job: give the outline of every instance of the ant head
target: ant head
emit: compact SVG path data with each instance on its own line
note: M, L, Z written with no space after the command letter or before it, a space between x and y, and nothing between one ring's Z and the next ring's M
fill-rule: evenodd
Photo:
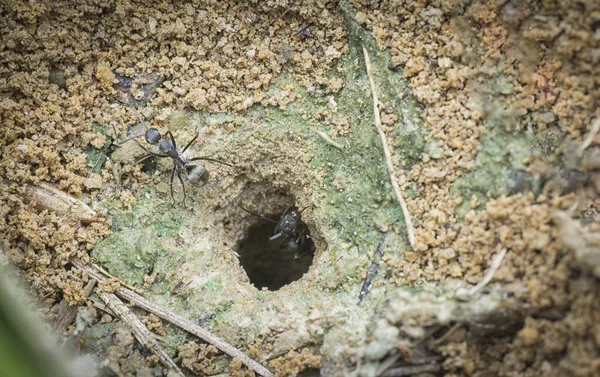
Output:
M148 143L152 145L157 145L162 138L162 137L161 133L155 128L148 128L145 134L145 138L147 142Z
M186 167L186 175L188 179L191 183L201 183L206 184L209 178L209 172L201 165L195 165L191 164Z

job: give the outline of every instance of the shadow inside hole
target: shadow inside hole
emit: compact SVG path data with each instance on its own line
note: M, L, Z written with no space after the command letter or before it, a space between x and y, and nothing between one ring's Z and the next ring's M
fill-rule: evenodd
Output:
M268 240L273 234L276 225L263 219L257 219L248 229L238 245L237 251L240 256L239 260L251 283L259 289L266 288L271 291L275 291L288 284L301 278L308 270L312 263L314 254L310 253L294 260L295 251L289 249L282 239L277 239L272 241ZM282 214L265 216L272 219L279 219Z

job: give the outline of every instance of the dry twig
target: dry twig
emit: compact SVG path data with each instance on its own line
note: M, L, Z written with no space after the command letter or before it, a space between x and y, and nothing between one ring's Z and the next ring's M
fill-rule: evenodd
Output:
M115 291L116 295L129 301L139 307L158 316L159 317L177 326L211 344L223 352L231 356L240 360L256 373L265 377L273 377L273 375L269 370L258 363L230 344L187 319L171 311L162 308L124 287L120 287ZM93 267L85 265L80 260L72 260L71 263L76 267L88 273L90 277L101 282L107 279Z
M272 25L277 21L285 16L292 8L287 8L282 14L276 17L274 17L270 20L265 28L267 29L268 28Z
M594 137L600 132L600 118L599 118L594 121L594 122L591 127L589 132L580 147L580 151L582 152L590 146L593 141Z
M503 249L493 258L492 262L488 271L480 283L473 287L469 289L463 288L457 290L456 294L456 298L466 301L472 298L472 297L489 283L500 266L505 255L508 249Z
M172 370L176 371L180 376L184 376L182 372L173 360L169 356L161 345L157 341L155 337L128 307L117 297L113 293L102 292L99 288L97 292L99 296L110 309L115 313L117 317L129 327L140 344L159 357L159 358L164 365Z
M120 285L121 285L139 294L143 294L143 291L132 286L124 282L120 279L113 276L105 270L100 266L96 264L92 264L92 267L109 279L114 279L118 281Z
M72 197L65 193L47 184L42 183L38 185L25 185L25 200L35 203L36 207L42 210L52 211L62 215L70 213L74 215L79 220L85 223L98 222L106 221L87 205L81 201Z
M372 262L368 269L367 276L366 276L358 298L357 305L360 305L361 303L372 287L374 279L379 269L379 262L383 255L383 248L388 233L384 233L380 238L378 245L374 254Z
M328 144L340 150L343 150L343 145L336 142L332 139L325 133L319 130L315 130L315 133L319 136Z
M371 70L371 66L367 50L363 45L363 50L367 74L369 81L373 99L373 106L374 110L375 124L383 146L385 157L385 159L391 182L396 196L401 206L403 212L409 240L412 250L416 249L413 229L409 211L408 210L407 205L402 195L399 185L395 178L395 170L391 158L391 153L387 143L385 134L382 129L380 115L378 107L378 99L375 85Z
M382 376L387 377L394 377L407 376L426 373L437 373L442 371L442 365L437 363L430 364L418 365L404 366L398 367L387 370Z
M57 333L61 334L72 324L76 317L78 310L79 306L70 306L66 299L64 299L57 305L58 313L58 319L53 327ZM88 297L92 292L95 285L96 280L90 280L83 290L84 297Z
M457 331L463 326L463 322L457 322L447 331L441 336L437 339L433 340L429 343L429 346L434 347L441 344L446 341L449 337Z

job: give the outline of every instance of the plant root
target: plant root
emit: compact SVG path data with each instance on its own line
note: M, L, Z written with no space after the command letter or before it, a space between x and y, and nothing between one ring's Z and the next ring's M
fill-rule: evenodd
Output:
M213 345L223 352L234 358L238 358L251 369L258 374L265 377L274 377L273 373L263 366L258 363L230 344L189 320L173 312L160 307L129 289L120 287L115 290L116 295L157 316ZM74 259L71 262L75 267L87 272L90 277L101 282L108 280L98 270L93 267L85 265L79 260Z
M373 105L375 121L375 124L382 143L387 167L391 182L396 196L401 206L403 213L408 235L409 242L413 250L416 250L414 233L411 219L406 202L403 197L397 181L395 178L395 170L391 158L391 154L387 143L385 134L382 130L380 113L378 107L378 98L375 83L372 75L370 61L367 50L363 45L363 50L367 74L368 77L373 99Z

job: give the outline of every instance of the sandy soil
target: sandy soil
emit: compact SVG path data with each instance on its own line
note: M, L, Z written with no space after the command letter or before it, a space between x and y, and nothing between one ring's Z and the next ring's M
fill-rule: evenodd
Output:
M493 283L512 304L518 326L508 332L492 320L482 337L483 322L468 322L429 351L442 355L445 375L597 375L600 371L600 261L600 136L586 140L599 116L600 5L593 1L500 2L496 1L373 2L352 0L353 20L371 32L379 48L391 54L390 72L400 71L420 105L427 141L436 145L412 160L400 154L402 121L385 98L381 106L389 144L395 147L399 181L409 195L408 205L414 221L418 250L384 254L390 286L411 287L426 283L449 287L479 283L495 254L506 248L507 253ZM1 5L0 128L1 161L0 224L3 250L49 309L63 298L74 304L86 302L81 291L87 277L67 268L70 257L86 260L97 242L111 233L110 221L84 223L74 214L59 214L43 210L27 193L27 186L47 182L94 207L102 216L110 211L98 203L115 197L123 208L134 205L144 185L160 186L134 163L141 151L121 150L96 169L102 150L108 151L114 125L122 136L129 125L138 123L129 106L136 105L153 126L165 130L174 125L180 110L241 115L225 122L209 124L198 143L218 154L215 140L223 140L244 123L243 112L256 104L284 109L304 101L293 87L276 80L284 76L292 78L311 95L343 92L346 84L329 73L350 51L344 20L335 2L308 1L298 4L289 1L176 3L164 2L82 2L75 8L68 2L8 2ZM310 199L310 183L323 177L310 171L309 152L302 149L302 138L296 138L294 147L281 152L292 154L274 164L257 167L259 142L234 155L252 183L268 177L273 187L298 188L293 199ZM402 317L392 301L381 305L382 320L373 326L364 347L379 340L376 329L400 328L397 338L410 339L409 326L424 326L428 319ZM317 348L289 353L269 365L281 375L294 375L305 369L327 367ZM190 342L178 349L184 367L195 373L211 373L213 349ZM341 139L352 132L352 119L333 116L333 104L327 109L307 110L307 119L327 118L331 136ZM132 338L126 349L114 350L113 360L127 373L134 373L137 363L153 366L157 361L131 356ZM243 189L236 173L219 168L225 193L214 206L223 206ZM363 351L348 350L348 370L355 370ZM507 165L520 167L521 175L504 185ZM393 345L404 361L419 358L398 343ZM231 208L219 216L225 222L241 213ZM243 225L223 225L223 232L239 233ZM191 129L177 129L174 136L189 138ZM316 210L310 221L316 224L324 218ZM148 318L150 328L161 329L154 319ZM242 371L234 359L228 368ZM265 344L256 354L268 352Z

